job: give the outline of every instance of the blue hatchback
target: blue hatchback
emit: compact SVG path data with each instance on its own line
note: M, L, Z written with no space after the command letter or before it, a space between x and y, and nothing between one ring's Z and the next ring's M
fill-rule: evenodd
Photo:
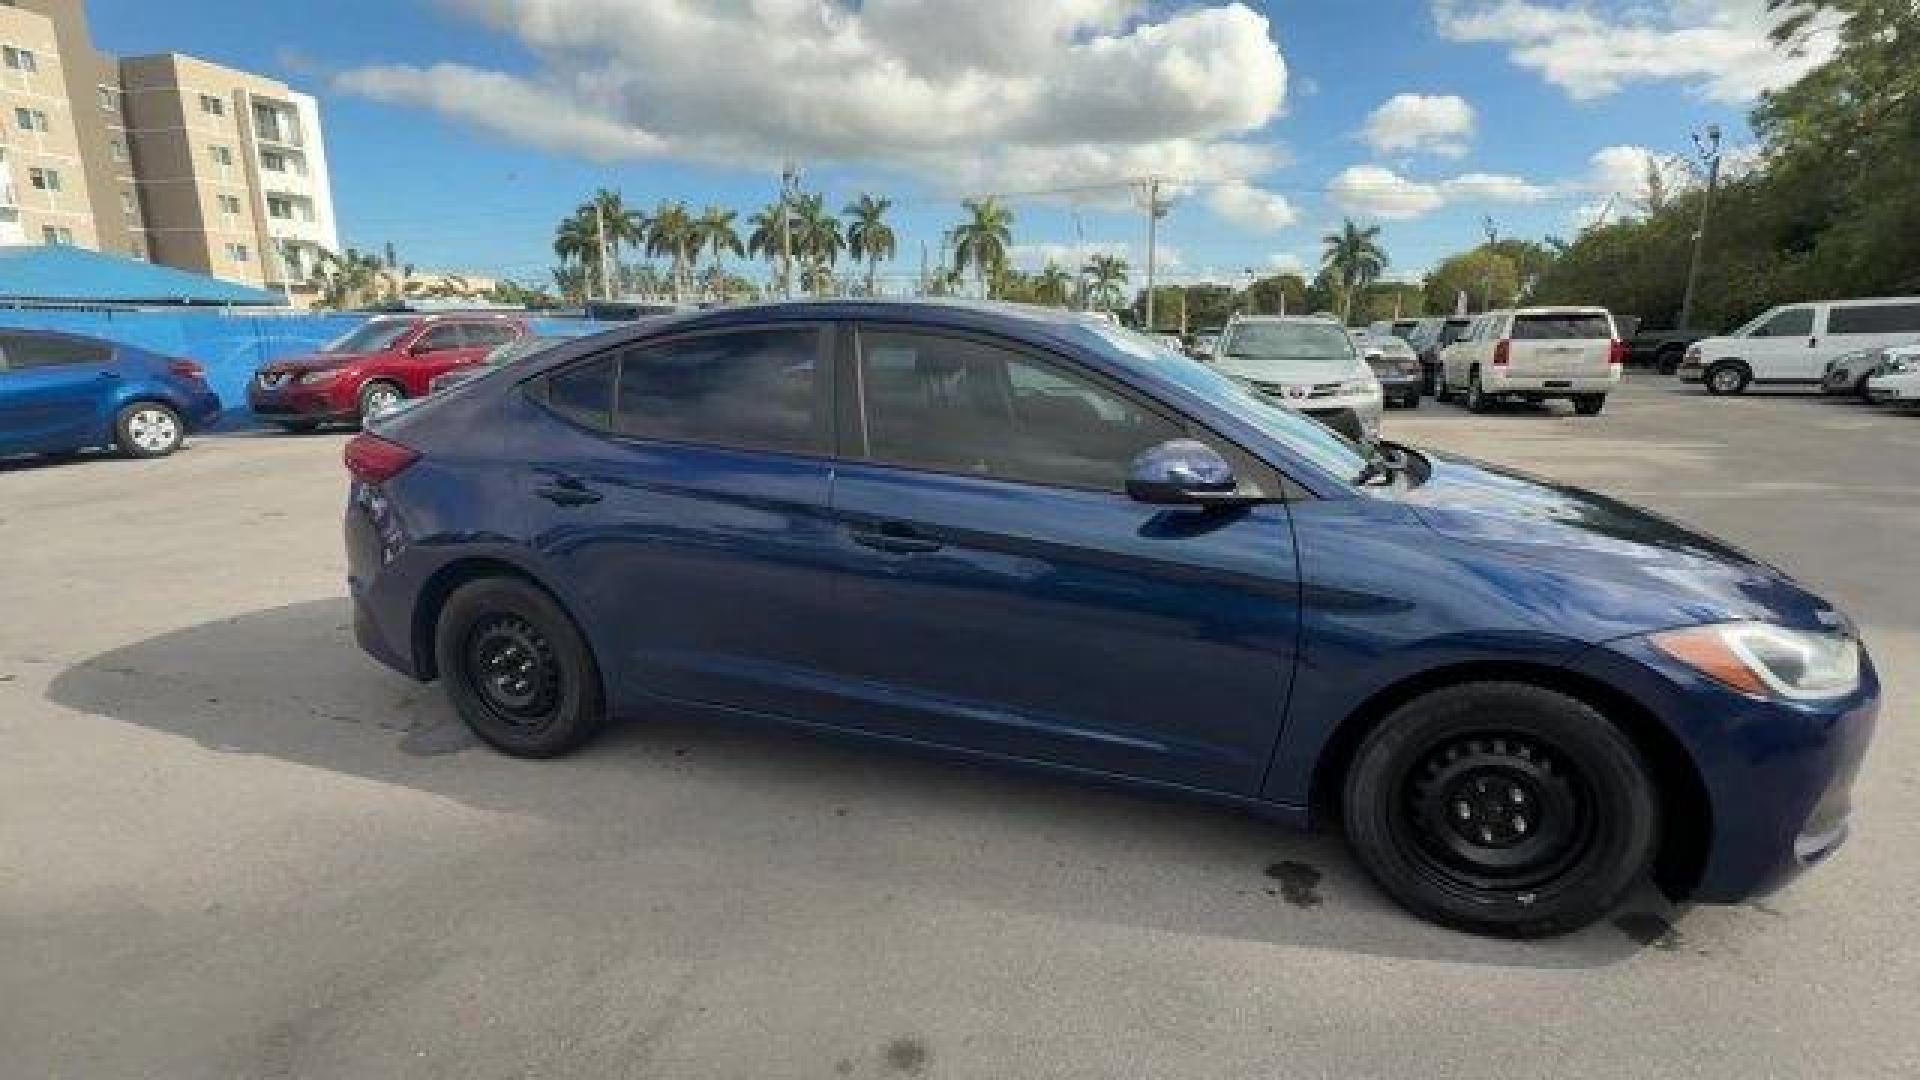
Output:
M113 447L132 457L162 457L181 447L187 434L212 422L222 408L196 361L165 357L139 348L97 338L46 331L0 328L0 455L68 453L94 447Z
M346 538L359 641L408 676L439 680L478 735L507 753L548 757L577 747L608 717L683 712L759 718L1225 800L1289 821L1340 820L1361 862L1394 898L1421 915L1470 930L1520 935L1559 933L1600 918L1649 872L1673 895L1725 902L1765 892L1838 847L1847 831L1848 792L1878 708L1878 681L1846 618L1774 569L1697 533L1604 497L1401 446L1359 447L1191 362L1102 323L1065 313L958 304L863 302L781 304L704 312L567 343L394 416L349 444Z

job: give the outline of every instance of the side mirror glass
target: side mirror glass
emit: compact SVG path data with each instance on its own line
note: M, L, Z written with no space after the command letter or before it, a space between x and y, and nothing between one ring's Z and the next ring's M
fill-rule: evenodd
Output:
M1195 505L1243 502L1237 495L1238 483L1231 466L1217 451L1201 442L1189 439L1176 439L1156 445L1140 453L1130 465L1127 478L1127 494L1136 501L1158 505Z

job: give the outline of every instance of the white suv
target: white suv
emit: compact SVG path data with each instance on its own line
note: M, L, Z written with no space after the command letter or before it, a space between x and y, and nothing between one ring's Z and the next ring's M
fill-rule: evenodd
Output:
M1607 395L1619 384L1627 349L1608 310L1598 307L1544 306L1490 311L1477 317L1464 336L1442 350L1436 399L1447 400L1459 392L1470 410L1483 413L1501 398L1518 398L1535 402L1558 398L1571 400L1580 416L1600 413Z
M1227 325L1207 363L1266 398L1311 417L1357 442L1377 440L1383 407L1382 388L1375 374L1355 348L1345 328L1337 320L1321 317L1248 316L1235 318Z
M1728 336L1705 338L1690 346L1676 374L1686 382L1703 382L1709 394L1738 394L1752 384L1810 384L1822 382L1829 360L1857 350L1903 344L1920 335L1920 296L1803 303L1772 308Z

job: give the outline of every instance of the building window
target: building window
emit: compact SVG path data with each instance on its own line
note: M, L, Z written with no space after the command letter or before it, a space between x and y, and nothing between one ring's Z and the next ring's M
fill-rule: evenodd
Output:
M293 201L287 197L269 195L266 200L268 215L273 218L291 220L294 216Z
M117 113L119 109L118 96L114 88L106 85L99 85L98 90L98 100L102 110Z
M227 243L225 247L227 257L233 262L244 263L250 261L250 253L248 248L245 244L235 243Z
M225 102L217 96L202 93L199 97L199 105L202 112L207 115L218 117L225 117Z
M31 50L6 45L0 53L3 53L5 68L30 73L37 72L37 61L35 55Z
M114 137L109 140L110 155L115 162L123 162L127 160L127 153L124 141L120 138Z
M45 133L49 131L49 124L47 115L43 110L17 107L15 111L17 127L24 131L34 131Z
M63 226L46 225L42 227L44 243L51 245L72 245L74 241L71 229Z
M137 239L131 242L129 250L131 257L137 260L146 261L148 256L144 243Z
M52 192L58 192L62 189L59 171L48 168L34 167L29 169L29 177L31 186L37 190Z
M211 159L218 168L223 179L231 179L232 155L230 148L222 145L214 145L209 148Z
M136 199L132 192L124 191L119 193L124 216L130 221L136 221L138 216Z
M286 172L287 160L285 155L277 151L263 151L261 155L262 168L267 171L278 172Z
M237 217L241 211L241 200L236 196L220 193L217 197L220 210L223 215L230 219Z

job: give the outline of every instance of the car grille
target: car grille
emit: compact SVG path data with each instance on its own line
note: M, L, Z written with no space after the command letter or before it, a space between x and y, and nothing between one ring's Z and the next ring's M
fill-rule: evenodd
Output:
M263 389L273 390L278 388L290 380L292 373L283 371L263 371L258 374L257 381Z
M1283 401L1301 401L1333 397L1338 395L1341 383L1335 382L1312 384L1292 384L1259 382L1252 384L1262 392Z

